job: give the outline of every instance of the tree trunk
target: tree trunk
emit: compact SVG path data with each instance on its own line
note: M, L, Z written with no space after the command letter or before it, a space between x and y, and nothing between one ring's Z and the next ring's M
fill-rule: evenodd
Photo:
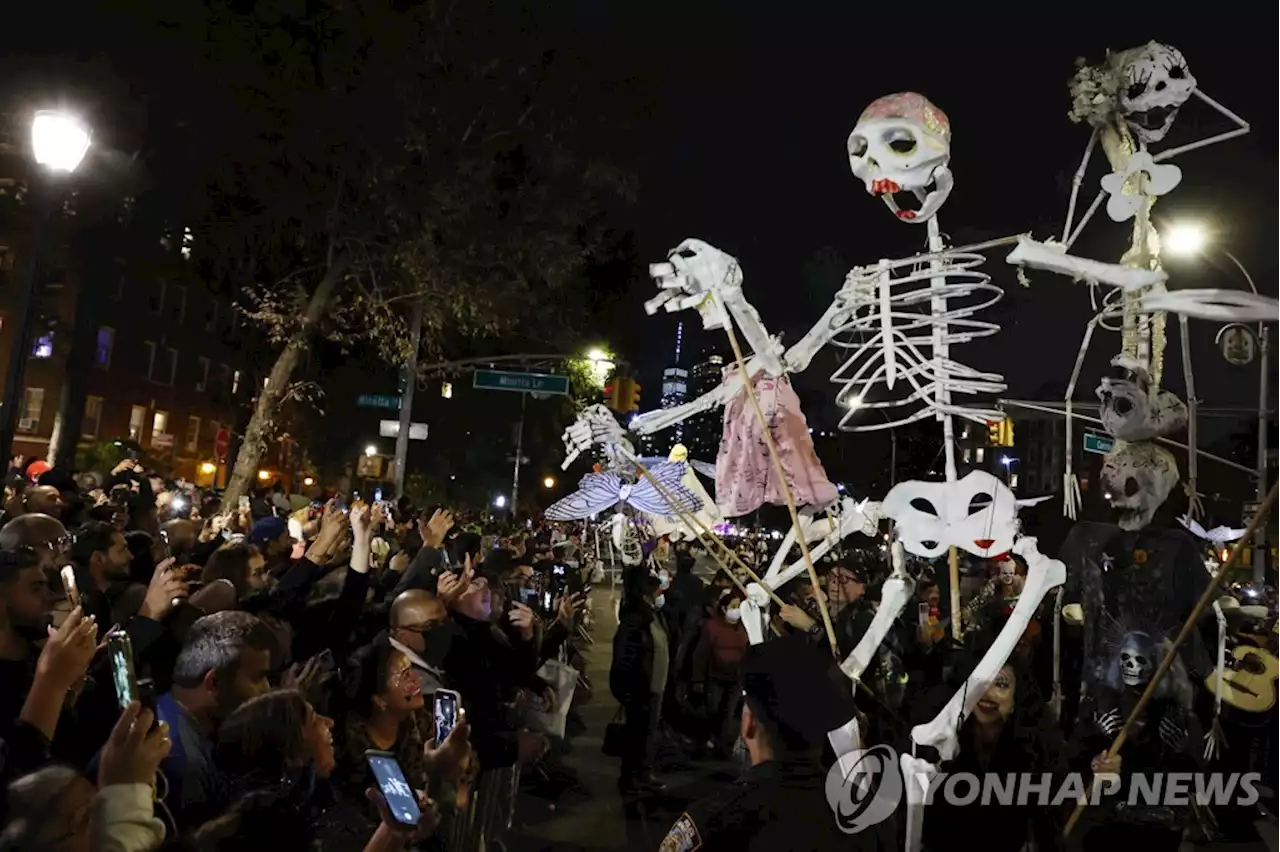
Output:
M336 284L343 276L349 264L348 258L342 256L332 263L310 299L303 321L278 357L270 373L265 387L260 390L252 415L240 445L232 472L223 497L224 510L234 510L240 497L248 494L251 486L256 480L258 466L265 450L271 422L303 353L309 344L310 333L326 310Z

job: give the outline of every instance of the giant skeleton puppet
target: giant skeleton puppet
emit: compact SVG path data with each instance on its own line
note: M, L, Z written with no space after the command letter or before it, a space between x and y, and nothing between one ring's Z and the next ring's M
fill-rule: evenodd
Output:
M1098 389L1102 426L1117 440L1101 471L1103 494L1118 513L1118 524L1077 523L1059 553L1071 570L1057 609L1067 620L1084 626L1078 733L1103 750L1112 742L1169 644L1166 632L1184 622L1208 581L1196 545L1182 530L1153 528L1154 516L1180 479L1174 457L1156 442L1187 426L1190 451L1186 492L1191 516L1200 512L1196 483L1195 389L1190 358L1188 319L1276 321L1277 301L1237 291L1169 289L1160 261L1160 240L1150 213L1157 198L1177 187L1182 173L1176 166L1160 164L1178 154L1248 133L1248 124L1199 90L1180 51L1154 42L1112 55L1098 66L1083 66L1072 81L1073 120L1089 122L1093 132L1076 176L1061 244L1023 239L1008 259L1011 264L1068 275L1093 287L1110 287L1083 338L1067 393L1065 515L1075 518L1081 493L1072 470L1072 396L1095 328L1121 331L1121 351L1112 361L1124 377L1103 379ZM1192 638L1130 739L1142 750L1171 760L1198 755L1187 668L1204 675L1212 668L1202 643ZM1067 254L1085 224L1108 195L1107 214L1116 223L1133 219L1131 247L1116 265ZM1154 153L1149 148L1165 140L1181 107L1194 96L1228 118L1237 128L1206 139ZM1177 314L1189 407L1161 386L1166 313ZM1073 230L1076 196L1092 151L1100 142L1112 169L1082 220ZM1055 654L1055 694L1058 688L1060 664Z
M881 198L900 221L927 226L928 254L854 269L824 315L798 343L784 351L742 294L742 276L737 260L704 243L689 239L651 270L664 290L646 305L648 311L696 308L709 329L736 322L754 352L745 371L730 371L717 389L685 405L640 416L631 425L640 434L654 432L738 397L746 387L742 372L777 382L808 367L817 350L829 344L852 351L831 378L848 406L885 410L886 423L856 427L847 416L841 426L851 431L890 428L930 417L942 421L947 457L946 483L906 482L896 485L882 505L844 501L827 507L827 519L806 518L790 531L764 582L775 588L801 573L803 564L782 565L797 536L820 543L811 553L815 559L853 531L871 535L880 516L897 522L893 576L886 583L881 607L867 634L842 667L858 679L912 591L898 548L929 559L956 547L983 558L1012 549L1028 562L1027 583L1010 618L969 679L937 718L912 730L913 741L931 754L906 754L901 759L908 778L933 777L936 761L955 757L959 720L972 711L1008 659L1046 593L1065 579L1065 566L1040 554L1033 538L1016 538L1018 500L998 478L979 470L959 479L954 456L953 417L984 424L1004 417L997 409L961 405L952 397L1003 391L1002 377L971 369L953 358L951 346L996 333L999 326L973 317L1002 295L977 268L983 256L945 249L936 216L953 186L949 167L951 127L945 115L920 94L903 93L876 100L862 115L849 139L850 164L869 192ZM588 411L564 435L570 460L595 443L616 440L616 424L606 412ZM926 789L908 783L909 814L908 850L918 848ZM872 390L893 391L900 382L908 392L884 400L868 401ZM910 209L898 197L914 196L920 208Z

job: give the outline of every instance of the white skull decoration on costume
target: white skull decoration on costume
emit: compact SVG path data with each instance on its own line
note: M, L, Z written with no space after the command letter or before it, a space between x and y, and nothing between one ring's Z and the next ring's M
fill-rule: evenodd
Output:
M914 223L926 222L934 217L953 189L953 178L948 168L951 132L948 117L921 94L906 92L886 96L876 100L865 109L848 139L847 147L853 173L864 182L868 192L881 198L898 219ZM921 206L918 210L903 209L893 197L893 193L910 192L918 198Z
M1121 512L1117 522L1122 529L1129 531L1141 530L1150 524L1157 510L1169 496L1179 479L1176 460L1169 452L1152 443L1140 442L1121 444L1106 457L1101 473L1105 496L1109 504Z
M1170 434L1186 425L1187 409L1184 403L1168 390L1160 389L1152 393L1144 377L1139 373L1137 381L1125 379L1119 380L1104 378L1096 392L1101 404L1101 418L1104 428L1117 439L1128 441L1139 441Z
M1136 687L1145 686L1155 669L1155 644L1147 634L1139 632L1129 632L1124 637L1119 654L1119 671L1120 679L1127 687Z
M923 558L935 558L954 546L981 558L1010 551L1018 528L1016 497L1012 491L995 476L984 471L973 471L955 483L910 481L899 483L890 490L882 505L883 514L895 521L899 539L906 551Z
M1196 81L1190 73L1184 56L1176 48L1153 41L1143 46L1125 51L1115 57L1121 73L1121 88L1118 94L1118 106L1132 132L1144 143L1158 142L1164 139L1175 120L1178 110L1190 97L1196 86Z

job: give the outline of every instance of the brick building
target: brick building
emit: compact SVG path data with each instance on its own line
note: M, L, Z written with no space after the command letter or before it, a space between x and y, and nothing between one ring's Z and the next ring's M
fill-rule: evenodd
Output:
M244 421L256 378L249 376L240 347L256 343L251 329L245 329L228 296L211 290L193 253L196 237L178 222L167 221L154 197L135 200L120 188L81 173L107 168L106 155L93 148L77 174L48 182L56 200L43 230L30 348L19 404L14 451L30 457L49 457L51 440L64 424L79 421L80 447L121 438L136 440L156 466L204 483L213 482L214 439L220 428ZM0 363L6 366L16 330L15 306L29 268L38 188L29 184L34 172L26 121L0 115Z

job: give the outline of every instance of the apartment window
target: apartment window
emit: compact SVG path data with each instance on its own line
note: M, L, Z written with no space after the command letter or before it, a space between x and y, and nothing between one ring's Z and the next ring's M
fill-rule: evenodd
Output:
M146 411L145 407L136 405L131 407L129 425L129 437L133 440L140 440L144 426Z
M17 431L29 433L38 429L42 413L45 391L41 388L26 388L24 392L23 405Z
M167 347L158 347L154 341L145 341L149 354L148 375L150 382L157 384L172 386L175 378L177 361L177 353L175 349Z
M980 447L975 449L975 461L978 463L983 463L985 455L985 448Z
M1010 474L1009 483L1009 487L1012 491L1018 489L1019 485L1019 476L1017 472Z
M87 396L82 423L82 438L92 440L98 437L103 406L103 398L96 396Z
M201 421L199 417L189 415L188 420L185 449L193 453L198 451L199 446Z
M31 357L37 359L47 359L52 358L53 352L54 332L50 331L36 338L32 346L31 353Z
M100 327L97 334L95 361L96 365L104 369L109 369L110 365L114 341L114 329L109 327Z
M181 254L184 259L190 259L191 252L194 241L194 237L190 228L184 228L182 239Z
M205 331L212 333L216 333L218 320L219 308L219 303L214 299L209 299L208 306L205 316Z
M197 392L204 392L207 386L210 364L210 359L203 356L198 356L198 378L195 388Z
M156 435L163 435L168 433L168 415L166 411L158 410L154 412L152 420L152 439L154 443Z
M219 387L220 391L227 395L230 391L232 386L232 371L229 365L223 363L218 366L220 366Z
M185 322L185 316L187 297L187 287L180 285L175 285L169 299L172 310L171 317L172 321L179 324Z
M241 375L239 369L233 372L231 391L233 397L238 391Z
M965 448L962 453L962 460L965 464L970 462L971 452L969 448Z
M150 301L151 313L158 316L163 314L167 286L167 282L163 279L159 279L156 283L156 289L154 290Z

